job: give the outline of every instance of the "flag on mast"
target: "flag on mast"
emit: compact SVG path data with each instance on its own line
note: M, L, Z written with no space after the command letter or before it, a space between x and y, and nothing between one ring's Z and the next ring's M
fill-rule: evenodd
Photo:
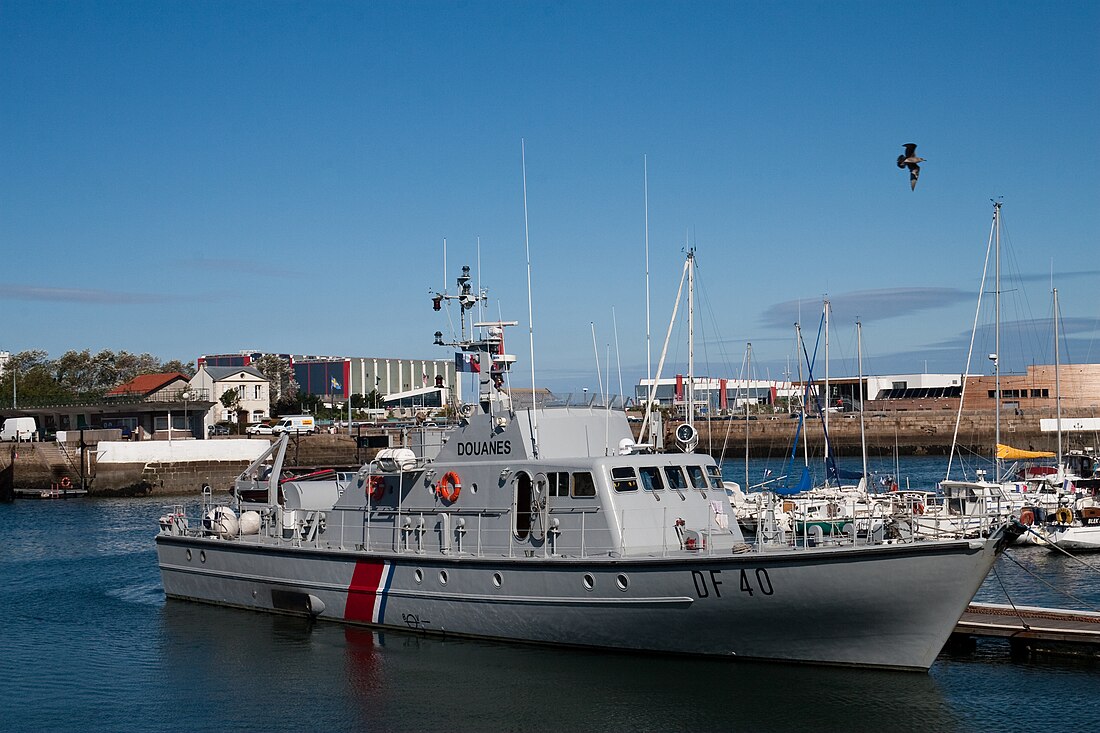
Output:
M480 363L477 354L471 354L455 353L455 366L456 372L465 372L480 373Z

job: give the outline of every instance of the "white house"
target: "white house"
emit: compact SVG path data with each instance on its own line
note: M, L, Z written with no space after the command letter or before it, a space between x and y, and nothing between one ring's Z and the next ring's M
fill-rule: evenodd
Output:
M206 390L214 404L204 418L204 428L221 421L237 421L235 411L221 404L221 397L230 390L236 391L238 400L236 408L246 412L250 423L260 422L270 417L270 381L258 370L250 366L232 367L223 367L202 365L189 383L193 388Z

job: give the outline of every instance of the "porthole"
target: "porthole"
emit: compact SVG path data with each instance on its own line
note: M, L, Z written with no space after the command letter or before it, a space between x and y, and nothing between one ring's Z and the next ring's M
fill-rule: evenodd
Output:
M442 569L439 573L439 581L441 585L446 585L448 581L448 572Z
M478 486L476 482L471 484L471 491L476 494L478 490Z
M200 555L199 556L201 564L206 562L206 558L205 551L200 551Z
M593 590L594 586L594 576L588 573L585 573L582 580L582 583L585 589L589 591Z
M191 549L187 549L186 552L186 558L189 562L192 561L192 553Z
M617 587L622 591L626 591L629 586L629 581L628 577L624 574L619 574L616 579Z
M414 572L414 579L417 584L422 583L423 579L423 573L421 569L417 568Z
M493 575L493 583L495 587L500 588L502 585L502 574L496 571Z

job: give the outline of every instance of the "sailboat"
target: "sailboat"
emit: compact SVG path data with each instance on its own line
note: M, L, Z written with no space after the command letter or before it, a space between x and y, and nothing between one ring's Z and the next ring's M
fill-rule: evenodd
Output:
M952 480L950 474L957 444L957 435L966 393L966 380L964 374L962 391L946 478L938 485L943 498L938 502L926 504L909 518L915 534L926 537L972 537L986 534L990 528L1018 515L1026 501L1026 496L1011 483L1007 484L1003 480L1002 463L1007 452L1001 438L1000 336L1001 258L1001 201L995 201L987 255L990 246L994 246L995 280L994 331L995 347L989 358L993 365L995 380L995 408L994 477L987 481L987 472L982 469L977 470L975 479ZM982 298L980 290L974 326L976 332ZM969 372L970 358L968 354L967 367ZM985 272L982 287L984 291Z
M1058 344L1059 316L1057 289L1053 290L1054 314L1056 401L1058 464L1050 486L1058 488L1055 496L1056 508L1049 514L1048 523L1044 525L1038 536L1055 549L1100 551L1100 478L1095 478L1091 472L1084 476L1067 474L1062 451L1060 371L1060 357ZM1086 465L1094 471L1094 464L1077 461L1076 466L1080 467ZM1030 524L1023 515L1021 523ZM1035 537L1036 533L1028 533L1028 537ZM1037 507L1033 516L1042 508Z

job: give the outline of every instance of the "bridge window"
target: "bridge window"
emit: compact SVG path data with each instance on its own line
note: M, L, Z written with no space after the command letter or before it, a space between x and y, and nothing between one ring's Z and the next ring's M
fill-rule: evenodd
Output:
M611 471L612 480L615 490L620 492L629 491L636 491L638 487L637 477L634 468L630 467L614 467Z
M696 489L705 490L709 488L704 471L701 466L693 465L685 466L691 486Z
M547 477L549 486L548 491L549 496L562 497L569 497L569 476L568 472L548 472Z
M573 474L573 497L594 497L596 493L594 481L591 472L577 472Z
M641 480L643 488L648 491L661 490L664 488L662 479L660 469L656 467L641 467L639 470L641 476Z
M720 468L716 465L708 465L706 469L712 485L716 488L723 489L723 481Z
M666 466L664 470L668 488L681 491L687 488L686 480L683 472L679 466Z

